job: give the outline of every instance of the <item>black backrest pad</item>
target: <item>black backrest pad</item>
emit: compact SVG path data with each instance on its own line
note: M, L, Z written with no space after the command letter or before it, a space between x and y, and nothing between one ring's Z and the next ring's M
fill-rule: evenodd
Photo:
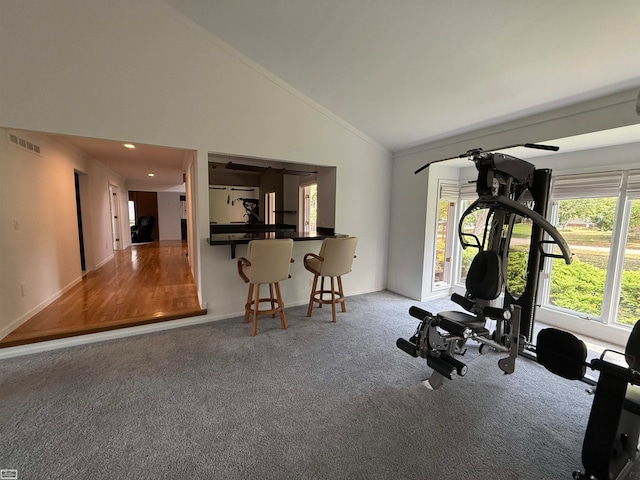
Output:
M578 380L583 378L586 372L586 365L587 349L585 344L575 336L567 332L552 328L548 328L540 331L537 338L536 350L538 362L553 373L565 378L572 380Z
M625 351L626 358L630 368L634 370L640 370L640 320L635 325L628 340Z
M479 251L474 258L468 272L466 280L466 288L468 293L473 297L485 300L491 300L495 299L501 294L503 285L502 270L502 260L500 256L496 251Z

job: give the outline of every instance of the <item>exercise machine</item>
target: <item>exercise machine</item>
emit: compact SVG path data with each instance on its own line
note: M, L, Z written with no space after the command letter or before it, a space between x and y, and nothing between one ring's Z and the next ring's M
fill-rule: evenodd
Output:
M465 295L453 294L451 299L465 311L447 311L434 314L415 306L410 308L409 314L421 321L410 339L398 338L396 346L411 356L424 358L434 373L424 383L428 388L436 389L443 385L443 380L465 375L468 367L455 356L464 355L466 342L472 340L480 343L480 353L484 353L489 349L508 354L498 362L499 368L506 374L514 373L516 357L526 348L531 348L535 314L535 303L540 272L546 257L563 258L568 265L573 260L569 247L556 228L545 219L550 187L551 169L537 169L530 163L498 151L520 146L555 151L558 147L535 144L519 144L492 150L474 149L455 157L434 161L416 170L416 174L435 162L466 157L473 161L478 171L476 190L478 197L463 213L458 226L458 236L463 248L476 248L477 252L468 270ZM524 224L530 227L524 290L513 292L507 280L507 269L514 225ZM482 234L465 232L466 217L485 218Z
M238 201L242 201L243 206L245 210L245 216L247 216L246 224L252 225L260 223L259 212L259 201L258 199L238 197L231 202L232 206Z
M541 330L538 335L536 349L538 362L553 373L570 380L583 380L587 368L600 372L582 447L582 461L585 472L577 471L573 473L573 480L622 480L631 469L638 455L638 442L640 434L640 366L640 321L633 328L624 353L605 350L599 358L586 362L587 349L584 343L572 334L561 330L550 328ZM614 362L610 355L617 355L621 361Z

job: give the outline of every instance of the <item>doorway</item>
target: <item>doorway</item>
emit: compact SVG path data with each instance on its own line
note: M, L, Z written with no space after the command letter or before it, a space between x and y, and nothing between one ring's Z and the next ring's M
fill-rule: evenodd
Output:
M131 150L124 147L122 142L41 132L33 133L42 144L52 147L42 149L39 153L42 162L54 171L68 176L68 189L60 190L65 182L54 182L50 195L34 195L33 200L45 202L53 197L64 210L60 212L65 221L40 222L38 229L42 237L55 238L57 243L64 243L65 250L53 248L43 249L43 255L28 260L44 266L38 280L27 292L39 301L38 312L45 312L37 318L28 309L31 305L23 301L12 321L29 317L21 326L39 327L40 338L44 337L52 322L68 320L68 312L45 315L47 309L55 303L48 287L55 285L64 293L84 284L96 286L96 276L120 267L133 250L139 264L155 255L154 248L160 252L162 265L168 262L184 262L186 257L192 265L188 278L180 278L181 273L175 273L170 281L179 281L181 286L171 290L167 289L161 300L174 302L172 308L162 307L165 315L182 315L182 290L199 278L198 266L199 250L195 207L197 151L141 144ZM165 229L156 225L153 241L146 245L142 243L130 250L127 199L132 183L141 194L137 194L138 210L143 216L144 210L140 203L140 196L156 188L171 189L176 201L172 205L172 240L179 244L160 245L158 232ZM122 327L141 315L137 304L133 304L131 313L114 313L113 323L123 321ZM112 295L105 302L118 306L122 303L113 289L118 286L112 279L101 285L105 295ZM149 283L167 281L163 276L130 285L131 294L137 294L139 301ZM184 178L185 162L189 169L188 189L181 209L177 196ZM188 243L181 240L179 210L189 226ZM153 194L153 217L161 218L163 204ZM156 171L155 179L145 173L148 179L137 178L140 170L152 172L161 160L164 167ZM20 162L19 151L8 150L11 162ZM16 275L27 267L17 264L9 274ZM65 276L60 275L57 265L65 261ZM30 199L23 212L36 208ZM50 206L45 204L38 211L49 211ZM83 297L77 297L78 306L84 305ZM38 162L29 162L28 168L35 168ZM88 296L97 298L97 291L91 291ZM163 176L166 170L171 176L166 181ZM11 202L20 202L21 197L15 196ZM72 229L66 222L70 216ZM157 321L156 311L151 316ZM126 277L119 284L124 285ZM104 318L96 314L96 319Z
M134 202L134 211L137 216L135 225L132 229L132 243L145 243L159 239L158 214L157 192L137 191L129 191L129 201Z

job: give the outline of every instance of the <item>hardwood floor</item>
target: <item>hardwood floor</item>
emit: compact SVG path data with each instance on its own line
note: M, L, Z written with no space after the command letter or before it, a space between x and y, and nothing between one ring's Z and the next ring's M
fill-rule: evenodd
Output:
M158 241L147 244L135 245L125 250L116 252L113 259L100 268L85 275L82 281L0 341L0 348L54 339L206 314L206 309L200 309L196 287L186 257L186 241Z

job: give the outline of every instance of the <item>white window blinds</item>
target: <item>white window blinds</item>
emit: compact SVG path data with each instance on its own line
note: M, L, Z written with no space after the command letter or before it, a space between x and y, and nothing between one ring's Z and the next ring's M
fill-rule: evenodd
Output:
M622 172L605 172L597 174L562 176L555 178L552 187L551 196L553 200L559 200L581 198L614 197L619 196L622 177Z
M627 198L632 199L640 199L640 173L639 169L634 171L630 171L629 173L627 185Z
M474 200L478 198L476 190L476 182L474 181L472 182L465 182L460 185L460 200Z
M450 201L454 202L458 200L459 192L459 188L458 184L452 183L440 183L439 188L439 199L442 200Z

